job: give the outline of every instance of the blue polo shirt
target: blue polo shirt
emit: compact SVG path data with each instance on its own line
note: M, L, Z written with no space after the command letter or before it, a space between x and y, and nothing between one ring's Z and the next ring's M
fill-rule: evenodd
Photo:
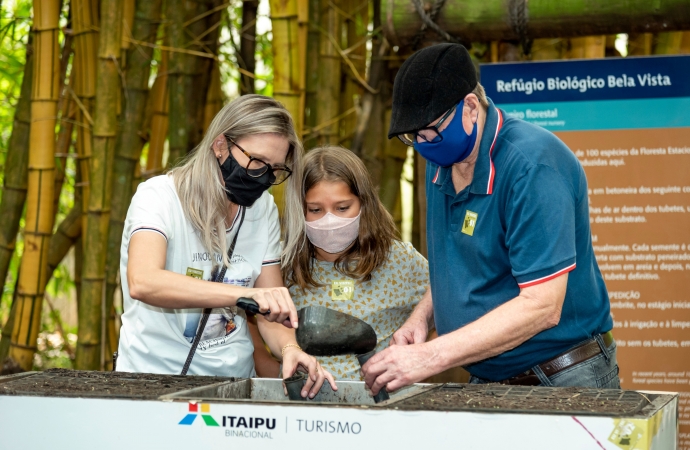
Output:
M538 334L516 348L494 357L465 367L474 376L496 381L509 378L553 357L582 341L612 329L608 294L593 252L589 219L587 181L581 164L564 143L546 129L507 116L490 102L471 185L456 194L451 177L451 168L442 168L428 161L426 174L428 251L435 323L439 335L449 333L477 319L517 296L522 288L538 284L569 272L566 294L559 325Z

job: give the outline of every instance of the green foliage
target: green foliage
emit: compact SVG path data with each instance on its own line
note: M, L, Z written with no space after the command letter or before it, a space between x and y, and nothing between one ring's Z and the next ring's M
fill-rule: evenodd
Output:
M3 7L0 11L0 167L4 168L4 162L7 149L7 144L11 133L15 107L19 96L24 70L26 47L31 24L31 2L24 0L12 4L8 1L3 2ZM0 181L2 181L3 170L0 170Z

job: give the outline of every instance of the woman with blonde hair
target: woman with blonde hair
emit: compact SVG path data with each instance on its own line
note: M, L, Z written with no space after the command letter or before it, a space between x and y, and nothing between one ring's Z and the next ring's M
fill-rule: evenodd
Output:
M310 151L305 157L299 191L301 208L286 211L286 232L282 268L291 295L297 308L313 305L319 305L352 315L370 324L377 333L377 350L388 345L394 332L403 324L427 290L429 282L428 263L411 245L400 241L392 217L380 202L370 176L362 161L349 150L338 147L322 147ZM320 363L339 379L361 380L359 365L353 354L320 358Z
M301 183L301 146L288 111L274 99L257 95L245 95L231 102L216 115L200 144L183 163L165 175L152 178L139 186L127 214L121 248L121 272L124 306L116 370L135 372L169 373L245 377L254 376L253 348L245 313L236 306L238 298L254 299L262 314L257 315L259 331L274 355L282 356L284 377L292 375L299 365L310 373L305 390L314 396L326 378L333 384L332 376L321 369L316 359L301 351L295 340L296 310L287 289L283 287L280 269L280 229L277 208L267 189L288 180L285 194L287 208L301 207L296 193Z

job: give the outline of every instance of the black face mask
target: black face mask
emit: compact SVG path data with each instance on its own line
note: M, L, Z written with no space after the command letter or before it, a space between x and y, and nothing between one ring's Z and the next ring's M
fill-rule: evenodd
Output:
M230 152L230 154L223 164L219 164L222 175L225 185L226 195L230 201L240 206L249 207L269 188L275 179L275 175L270 170L259 177L252 177L248 175L245 168L240 165Z

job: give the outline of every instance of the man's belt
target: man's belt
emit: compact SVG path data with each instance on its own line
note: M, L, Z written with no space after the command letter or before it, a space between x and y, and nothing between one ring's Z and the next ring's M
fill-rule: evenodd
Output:
M552 359L538 365L545 375L549 377L600 354L602 351L596 339L592 339ZM514 377L499 382L499 383L509 385L521 385L536 386L541 384L541 380L531 368L530 370ZM613 336L610 331L601 335L607 349L613 342Z

